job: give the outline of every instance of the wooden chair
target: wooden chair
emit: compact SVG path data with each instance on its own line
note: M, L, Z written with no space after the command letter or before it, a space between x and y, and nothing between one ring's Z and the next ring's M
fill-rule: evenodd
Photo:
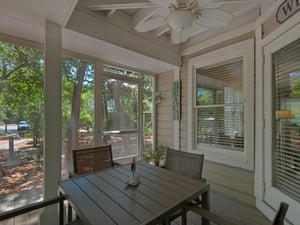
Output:
M169 148L168 147L166 154L166 158L165 169L173 171L185 176L192 178L201 180L201 181L205 182L206 180L202 178L202 173L204 158L204 154L197 154L181 151L176 150ZM181 216L181 211L178 211L173 214L169 217L169 221L172 221L178 217ZM198 196L193 202L193 203L197 205L201 204L201 201Z
M112 167L116 164L113 161L111 145L103 145L103 146L87 148L83 149L73 150L73 158L74 172L76 175L80 175L97 171L111 167Z
M112 149L110 144L106 145L81 149L73 150L73 159L74 173L70 173L70 177L73 177L77 175L81 175L98 171L115 166L118 164L113 161L112 153ZM68 220L71 221L68 225L80 225L84 223L77 217L76 219L72 221L72 209L70 205L69 204L68 211L69 211Z
M236 224L212 212L208 210L198 206L194 205L188 205L186 208L186 210L190 210L197 214L218 225L236 225ZM272 225L284 225L284 220L289 206L287 203L283 202L281 202L278 210L273 220Z
M181 151L176 150L169 148L167 150L165 168L191 178L198 179L204 181L206 180L202 178L202 173L204 158L204 154L197 154Z

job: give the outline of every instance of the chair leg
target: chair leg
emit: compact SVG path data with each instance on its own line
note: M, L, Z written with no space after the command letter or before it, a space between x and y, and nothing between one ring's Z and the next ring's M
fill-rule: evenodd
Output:
M72 208L70 204L68 202L68 223L69 223L73 220L72 215Z
M158 224L161 225L170 225L171 223L170 217L169 217L160 223Z
M59 209L60 215L59 220L59 224L62 225L64 224L64 201L63 200L59 202Z

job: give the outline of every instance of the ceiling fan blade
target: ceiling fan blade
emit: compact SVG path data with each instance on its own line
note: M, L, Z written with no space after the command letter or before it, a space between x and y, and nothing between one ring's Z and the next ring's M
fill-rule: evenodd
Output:
M177 44L179 44L186 41L189 38L190 30L189 28L184 30L178 31L172 30L171 33L171 39L172 43Z
M164 17L158 17L156 18L150 19L140 23L135 27L135 30L139 32L146 32L160 27L166 24L166 18Z
M208 9L201 9L196 12L195 11L196 19L195 21L199 24L206 27L216 28L226 26L232 19L232 14L229 13L225 11L217 9L212 9L206 8Z

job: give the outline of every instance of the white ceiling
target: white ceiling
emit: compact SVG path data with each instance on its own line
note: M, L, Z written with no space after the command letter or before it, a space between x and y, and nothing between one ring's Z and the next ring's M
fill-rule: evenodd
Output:
M62 26L65 25L69 17L73 11L76 5L78 0L19 0L0 0L0 15L8 17L8 18L33 24L43 26L45 25L45 20L47 19Z
M16 36L16 37L41 43L44 43L45 23L46 19L63 27L63 47L70 50L80 52L90 56L124 64L136 68L141 68L146 71L157 73L176 68L180 65L180 55L183 50L223 33L228 32L256 20L260 13L260 6L264 5L268 2L274 2L274 0L197 0L206 7L222 9L232 13L233 19L231 23L225 27L216 29L205 28L199 25L195 25L192 30L192 34L188 41L180 45L173 45L170 41L168 28L163 27L144 33L139 33L134 29L136 25L150 18L154 18L158 16L166 16L170 13L164 4L176 1L174 0L56 0L28 0L24 1L16 0L0 0L0 33L7 35Z
M120 21L119 24L123 26L121 17L125 17L121 13L125 14L129 17L131 21L129 29L130 29L134 32L137 27L150 19L164 17L168 17L170 14L170 9L167 7L171 4L176 4L181 1L188 2L192 0L118 0L78 0L78 8L86 9L94 13L101 14L108 20L115 21ZM211 28L202 26L197 23L193 23L190 34L190 39L196 39L209 33L215 33L217 29L221 32L228 28L232 29L243 25L249 22L249 20L254 20L258 17L256 12L256 18L249 17L248 13L259 11L262 0L197 0L196 3L198 9L210 8L223 10L232 14L233 18L232 22L227 27L221 28ZM162 26L147 32L152 39L162 36L170 36L170 27L166 24Z

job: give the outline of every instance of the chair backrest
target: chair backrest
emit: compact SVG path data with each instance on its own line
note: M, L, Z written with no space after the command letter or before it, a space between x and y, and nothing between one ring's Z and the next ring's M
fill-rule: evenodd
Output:
M284 221L289 205L287 203L283 202L281 202L277 212L272 223L272 225L284 225Z
M73 150L73 160L74 170L75 174L80 175L97 171L111 167L113 167L113 162L111 145L105 145L103 146L87 148L83 149Z
M172 171L177 172L183 175L196 179L201 179L202 177L202 173L204 157L204 154L197 154L181 151L176 150L169 148L167 150L166 157L166 161L165 168Z

